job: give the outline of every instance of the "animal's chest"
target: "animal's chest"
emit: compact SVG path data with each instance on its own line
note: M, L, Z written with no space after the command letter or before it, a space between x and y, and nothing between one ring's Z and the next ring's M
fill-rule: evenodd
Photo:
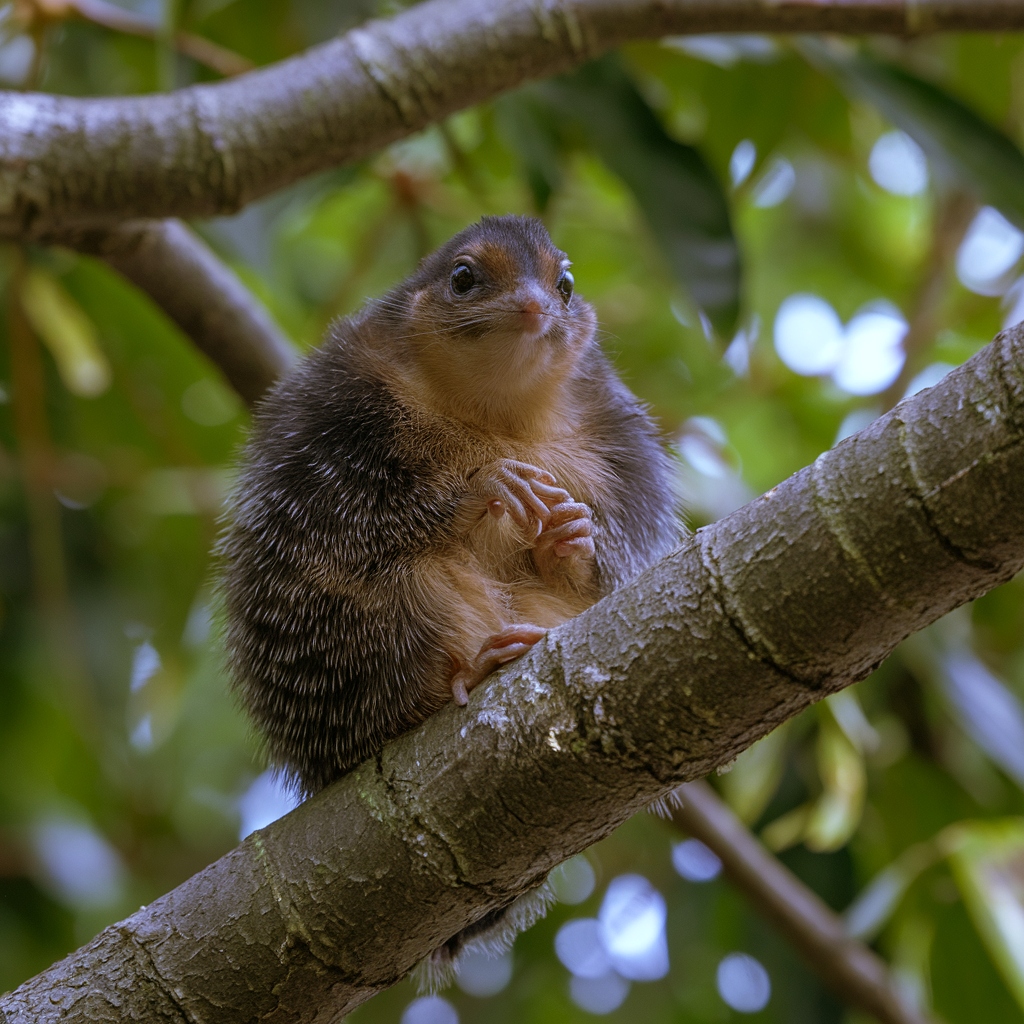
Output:
M510 456L545 470L554 476L559 486L568 492L574 500L597 508L607 503L611 481L609 464L585 439L567 438L527 446L521 454Z

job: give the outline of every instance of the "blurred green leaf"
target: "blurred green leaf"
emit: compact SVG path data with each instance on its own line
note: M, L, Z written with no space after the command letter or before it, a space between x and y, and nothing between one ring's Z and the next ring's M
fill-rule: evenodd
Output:
M943 854L938 842L915 844L876 875L843 914L848 934L864 941L872 941L892 916L914 881Z
M776 853L780 853L799 843L805 836L808 823L814 807L814 803L807 803L793 809L770 822L761 832L761 839L769 849Z
M878 733L871 725L864 712L856 693L853 689L844 689L827 697L824 703L832 715L836 723L850 742L861 755L873 752L878 747L880 740Z
M894 945L892 971L894 982L904 1001L923 1014L927 1014L931 1006L931 954L935 936L936 926L931 917L921 913L912 913L904 916L898 923Z
M631 189L678 282L687 290L720 334L731 337L736 325L740 301L741 256L732 229L727 200L720 184L699 151L672 139L615 56L592 62L578 72L536 87L559 116L577 124L596 153Z
M874 105L890 122L910 135L936 164L985 203L997 208L1019 228L1024 229L1024 155L1010 138L963 103L937 86L896 65L884 62L863 52L804 39L799 45L808 60L834 77L844 89Z
M534 90L524 90L498 99L493 108L500 132L520 162L538 212L542 213L547 209L551 196L560 189L564 179L561 163L562 155L561 127L555 111Z
M866 787L866 774L862 756L830 715L821 722L817 745L818 768L823 787L823 793L815 804L806 826L805 841L809 848L819 852L837 850L846 843L858 826L863 810Z
M1024 1010L1024 818L964 823L949 829L945 840L949 853L949 861L969 912L990 953L1019 1004Z
M789 811L766 826L762 832L762 839L771 850L780 852L803 840L808 849L818 853L835 851L844 846L858 826L863 812L867 781L864 763L860 753L839 726L833 714L823 713L819 716L819 726L816 747L817 767L822 789L818 797Z
M726 800L739 817L747 824L752 824L760 818L777 789L783 775L788 729L784 723L739 755L730 771L722 776L719 783Z
M52 353L62 380L69 391L81 397L93 398L107 390L111 381L111 369L98 341L97 331L92 321L52 274L38 266L27 271L22 289L21 302L34 329Z

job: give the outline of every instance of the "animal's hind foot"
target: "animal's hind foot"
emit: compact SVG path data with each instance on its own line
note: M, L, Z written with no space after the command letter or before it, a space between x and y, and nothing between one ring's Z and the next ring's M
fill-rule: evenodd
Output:
M451 681L452 696L456 703L463 706L468 704L468 693L496 668L511 661L525 653L546 634L547 630L532 624L523 623L510 626L487 639L471 662L458 667Z

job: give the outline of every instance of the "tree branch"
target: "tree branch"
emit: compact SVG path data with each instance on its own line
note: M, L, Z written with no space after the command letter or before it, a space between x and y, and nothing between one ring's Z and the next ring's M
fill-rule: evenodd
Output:
M1013 328L933 388L910 399L760 498L699 533L637 580L550 634L529 654L473 692L468 709L449 705L371 760L158 901L104 932L71 956L0 999L0 1020L20 1022L138 1019L233 1024L238 1020L309 1021L340 1015L401 978L418 960L465 926L540 882L554 865L600 839L649 802L710 771L814 701L868 675L908 634L1011 578L1024 564L1024 331Z
M705 781L700 781L686 784L676 791L678 805L673 801L670 817L677 826L709 847L722 862L725 875L759 912L774 924L824 982L846 1003L871 1014L884 1024L928 1024L928 1019L906 1003L892 985L886 964L865 945L847 934L841 918L758 841Z
M1010 30L1024 28L1024 5L1017 0L675 0L504 0L499 4L467 0L429 0L385 21L374 21L289 60L229 80L152 96L88 99L8 92L0 105L0 238L39 238L70 227L138 217L203 216L228 213L307 174L361 158L418 129L532 79L563 72L629 40L658 38L671 33L736 32L823 32L908 34L941 30Z
M110 230L83 231L64 235L61 242L81 251L99 256L145 292L154 300L217 367L236 391L250 406L295 363L298 353L273 321L267 311L225 264L186 226L177 220L131 222Z

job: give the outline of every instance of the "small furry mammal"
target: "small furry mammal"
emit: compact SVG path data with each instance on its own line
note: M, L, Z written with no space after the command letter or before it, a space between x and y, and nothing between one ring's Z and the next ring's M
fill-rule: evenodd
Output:
M524 653L550 629L582 611L670 550L681 536L670 463L651 420L597 348L594 310L574 292L569 263L538 220L509 216L486 218L460 233L423 261L410 278L351 318L333 325L323 344L260 403L222 549L227 613L227 644L236 686L267 742L272 761L290 772L306 795L315 793L454 698L459 705L492 669Z

